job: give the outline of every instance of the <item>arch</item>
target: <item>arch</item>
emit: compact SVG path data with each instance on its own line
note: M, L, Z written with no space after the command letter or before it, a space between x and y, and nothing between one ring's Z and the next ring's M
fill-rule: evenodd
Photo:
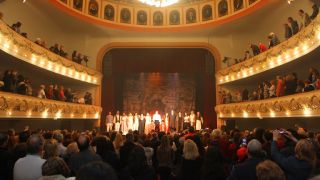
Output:
M116 20L115 19L115 10L113 6L109 4L107 4L104 9L104 19L112 21Z
M212 6L208 4L202 7L202 21L207 21L212 19L213 17Z

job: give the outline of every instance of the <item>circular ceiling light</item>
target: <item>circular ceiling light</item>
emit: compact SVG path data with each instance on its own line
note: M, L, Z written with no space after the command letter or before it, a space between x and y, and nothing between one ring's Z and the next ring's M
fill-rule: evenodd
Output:
M175 4L179 2L179 0L139 0L140 2L151 6L160 7L165 7Z

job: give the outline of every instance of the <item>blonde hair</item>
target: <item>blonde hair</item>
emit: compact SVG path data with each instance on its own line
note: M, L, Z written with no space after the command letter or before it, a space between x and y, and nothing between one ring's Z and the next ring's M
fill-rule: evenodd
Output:
M260 180L271 180L275 179L280 180L285 180L286 178L283 171L282 170L277 164L270 160L266 160L260 163L256 166L256 171L257 179Z
M299 160L303 160L309 162L314 168L316 161L316 155L313 144L308 140L306 139L301 139L303 140L299 140L295 147L295 157Z
M120 148L123 144L123 138L121 134L119 133L117 133L113 143L114 144L114 148L116 149L120 149Z
M220 129L214 129L211 134L212 139L219 139L222 135L222 133Z
M79 152L78 146L76 142L74 142L70 143L67 147L67 154L71 155Z
M184 158L188 160L194 160L198 158L199 156L198 148L196 144L192 140L188 139L187 140L186 139L184 143L183 154Z

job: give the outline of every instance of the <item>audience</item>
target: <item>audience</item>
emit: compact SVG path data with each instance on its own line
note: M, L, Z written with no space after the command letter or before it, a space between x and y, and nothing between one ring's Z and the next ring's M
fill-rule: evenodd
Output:
M283 171L282 170L277 164L270 160L265 160L257 165L256 167L257 179L260 180L286 180L286 178Z

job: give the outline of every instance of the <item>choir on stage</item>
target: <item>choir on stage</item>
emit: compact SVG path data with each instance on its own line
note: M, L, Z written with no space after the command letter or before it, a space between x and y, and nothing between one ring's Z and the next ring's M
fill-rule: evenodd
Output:
M199 111L195 114L192 110L190 114L186 113L182 114L180 111L176 114L173 110L169 113L162 115L157 111L153 114L145 113L147 114L129 113L127 114L123 112L122 114L118 111L113 115L110 111L106 117L106 127L108 132L113 131L121 132L125 134L129 132L129 130L135 131L139 131L139 133L143 133L147 134L153 131L157 132L162 131L167 133L172 132L176 132L184 130L190 127L194 127L195 130L201 130L203 123L203 118Z

